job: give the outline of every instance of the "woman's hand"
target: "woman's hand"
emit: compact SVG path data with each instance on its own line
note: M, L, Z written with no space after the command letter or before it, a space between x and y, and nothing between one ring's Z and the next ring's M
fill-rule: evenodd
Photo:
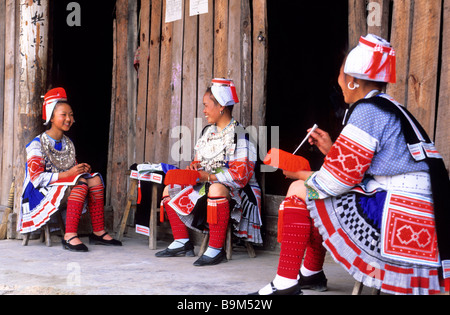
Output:
M187 167L186 169L189 170L193 170L197 171L201 168L201 164L199 163L194 162L192 163L188 166Z
M286 178L305 181L311 176L313 172L309 171L300 171L294 172L283 170L283 174L287 177Z
M333 144L331 138L328 133L324 131L319 128L317 128L311 135L309 139L309 143L316 146L324 155L327 155L331 148ZM307 131L310 132L311 128Z
M90 173L91 169L91 166L86 163L81 163L76 165L69 170L65 172L59 174L59 178L61 179L65 178L72 177L85 173Z

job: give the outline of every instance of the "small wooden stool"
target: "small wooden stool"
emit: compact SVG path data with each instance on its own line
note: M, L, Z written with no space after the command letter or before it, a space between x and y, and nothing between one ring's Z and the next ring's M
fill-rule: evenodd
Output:
M41 242L46 244L47 248L52 246L51 241L50 222L46 223L41 229L41 233L40 238ZM60 211L57 211L57 213L55 213L55 215L58 221L59 226L61 230L62 235L66 234L65 233L65 228L63 219ZM29 241L32 233L25 233L24 236L22 243L22 246L28 246Z
M352 295L361 295L362 291L364 287L363 283L358 281L355 281L355 284L352 293ZM372 295L380 295L380 293L381 291L375 288L372 288Z
M225 244L225 250L227 258L227 260L231 260L232 258L232 226L233 225L229 224L227 230L227 234ZM201 246L199 252L199 256L202 256L206 250L208 246L209 240L209 234L205 234L203 238ZM253 247L249 242L245 242L245 244L248 254L250 258L254 258L257 256Z
M158 195L158 183L151 181L152 185L152 197L149 227L150 232L149 239L149 249L154 250L157 248L157 211L160 209L157 203ZM136 202L137 198L138 179L132 178L130 176L130 186L128 191L128 195L127 202L124 213L122 217L117 238L120 241L122 241L128 219L133 202Z

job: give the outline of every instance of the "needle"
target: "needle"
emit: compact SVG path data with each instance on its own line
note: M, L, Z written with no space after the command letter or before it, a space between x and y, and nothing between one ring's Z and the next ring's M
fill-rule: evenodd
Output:
M318 126L319 125L315 124L302 142L299 146L295 151L293 154L294 156L298 151L308 139L312 134L318 127Z

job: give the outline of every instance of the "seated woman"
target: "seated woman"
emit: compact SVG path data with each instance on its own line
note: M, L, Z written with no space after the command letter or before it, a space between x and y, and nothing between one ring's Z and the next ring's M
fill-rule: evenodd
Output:
M346 103L351 104L344 123L345 127L334 144L321 129L312 135L311 143L315 144L327 155L322 167L317 173L302 171L286 175L298 179L290 189L291 201L280 214L283 219L283 239L278 270L290 268L292 273L260 290L258 294L297 294L301 292L297 280L298 271L306 246L316 238L314 225L318 228L328 251L355 279L370 287L392 294L431 294L440 292L440 287L445 281L447 291L450 274L450 236L447 229L450 225L448 192L450 188L449 179L442 159L420 125L406 109L382 91L388 83L395 83L395 51L386 40L370 34L361 38L358 46L349 53L341 69L338 81L343 92Z
M167 214L175 240L168 248L155 254L159 257L194 256L194 245L189 241L188 227L201 232L208 230L210 235L208 250L194 263L195 266L214 265L227 260L223 247L230 218L234 224L237 236L255 244L263 244L260 233L261 219L260 221L261 192L255 177L256 148L252 143L244 129L232 116L233 105L239 102L233 82L225 79L213 79L212 87L207 89L203 99L204 113L210 125L205 128L195 147L195 161L191 163L188 169L198 171L200 176L196 185L192 186L169 185L164 188L162 206Z
M79 220L86 203L90 213L94 233L89 237L91 244L116 245L122 245L120 241L115 240L106 233L104 225L104 187L102 179L99 174L90 175L91 167L85 163L77 163L76 158L75 148L72 142L64 133L70 130L74 122L73 108L68 104L66 92L63 88L56 88L46 93L43 109L43 118L46 125L52 124L48 130L35 138L26 146L27 156L27 167L21 202L21 214L19 228L20 233L30 233L44 226L63 203L67 201L66 224L66 230L62 242L63 248L72 251L87 252L88 248L82 243L77 234Z

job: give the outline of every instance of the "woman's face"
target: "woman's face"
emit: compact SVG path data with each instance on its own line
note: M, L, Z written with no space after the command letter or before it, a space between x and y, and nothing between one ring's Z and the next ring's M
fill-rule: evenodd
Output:
M71 130L70 129L74 122L74 117L72 109L70 105L65 103L60 103L55 107L51 121L52 123L52 128L56 128L65 132L69 130Z
M215 103L213 99L211 97L211 93L205 93L204 97L203 98L203 103L204 107L203 112L209 124L216 124L222 116L221 111L222 113L223 109L220 105Z

